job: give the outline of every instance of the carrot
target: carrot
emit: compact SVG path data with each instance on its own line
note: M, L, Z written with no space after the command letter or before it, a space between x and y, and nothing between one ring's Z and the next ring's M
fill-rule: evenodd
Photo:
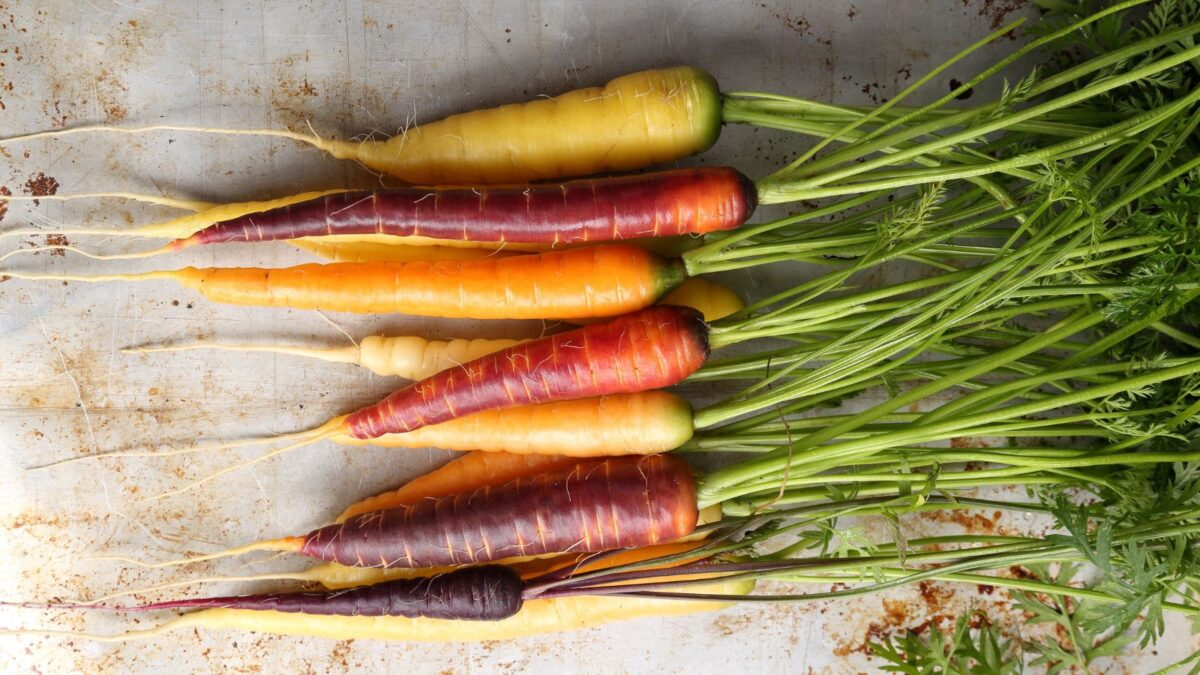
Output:
M411 505L427 499L439 498L458 493L466 493L487 486L498 486L515 479L564 469L578 463L579 459L550 455L524 455L511 453L474 451L465 454L436 469L413 480L396 489L367 498L347 507L335 520L337 524L362 513ZM705 533L691 535L673 543L627 550L592 561L582 554L557 555L549 557L519 556L498 561L516 569L524 579L574 564L580 565L579 573L688 551L702 544ZM336 563L325 563L304 571L303 580L315 581L327 588L342 588L408 576L421 571L403 568L373 568L346 566ZM723 515L718 504L700 510L697 525L719 521ZM435 567L434 572L445 571Z
M226 607L201 609L152 628L115 635L84 634L65 631L0 631L0 635L39 635L111 642L151 638L185 627L238 630L342 639L368 639L437 642L497 640L581 629L641 617L663 617L717 611L733 603L727 600L682 601L663 598L581 594L547 598L525 599L513 615L496 620L472 620L432 618L347 613L345 601L337 601L343 613L283 611ZM561 569L560 565L579 565L574 573L585 573L684 552L694 545L672 544L624 551L592 561L569 556L541 568L542 573ZM755 580L714 578L712 583L690 588L694 592L726 597L751 594ZM415 581L392 581L320 594L326 597L350 593L354 597L383 594L367 590L392 584L403 593L417 583L431 583L428 577ZM466 570L493 570L497 565L462 568L456 572L454 602L459 603L468 591L457 588L458 579L466 580ZM213 599L156 603L158 608L173 606L202 606ZM504 601L511 602L510 577L498 583ZM495 606L507 611L507 604L488 605L489 611ZM221 598L231 604L243 601L237 598ZM147 610L149 606L111 609ZM431 604L427 596L418 600L423 605ZM487 580L491 572L474 573ZM285 601L299 605L300 599ZM697 578L693 574L678 578Z
M700 277L691 277L661 300L659 304L689 307L700 310L705 321L709 323L725 318L745 308L745 303L739 294L727 287Z
M437 241L559 245L666 236L697 235L736 228L747 220L755 208L755 185L740 172L724 166L664 171L650 174L583 179L553 184L532 184L496 187L409 187L384 190L338 192L222 220L144 255L215 243L289 240L306 237L379 235L420 238Z
M403 387L377 403L333 419L308 431L276 437L152 453L112 453L75 457L65 462L97 457L142 454L179 454L287 440L292 443L249 461L230 466L179 489L151 498L159 498L187 491L243 467L325 439L367 441L389 435L402 435L489 410L494 416L463 420L445 433L432 430L421 436L395 440L396 444L453 444L467 439L487 445L488 449L538 453L583 454L603 451L609 439L635 439L645 433L645 448L656 449L653 442L681 443L692 435L693 424L690 409L682 399L650 396L616 401L618 411L632 411L651 425L661 425L661 430L649 434L635 427L611 437L596 436L576 450L570 446L591 431L574 423L594 420L605 411L593 401L563 408L521 411L515 408L612 395L644 392L678 383L700 367L708 357L708 329L695 309L661 305L597 324L515 345ZM486 441L494 430L513 430L496 436L500 441Z
M314 530L295 543L296 553L351 566L380 567L416 567L484 562L514 556L578 551L595 552L616 548L664 543L689 534L697 524L695 481L684 461L669 455L652 455L643 457L613 458L579 464L567 469L514 480L498 487L486 486L472 492L426 500L410 506L363 513L340 523Z
M429 619L353 617L338 617L336 621L306 615L232 610L211 610L186 615L173 623L168 630L183 627L235 629L291 635L303 635L333 639L369 639L432 642L451 642L513 639L520 637L583 629L641 617L665 617L717 611L734 604L726 600L686 601L659 598L581 595L559 598L527 601L517 614L507 619L493 622L463 622ZM755 586L754 580L733 580L693 587L692 592L723 596L748 595ZM162 633L155 631L144 638Z
M367 498L349 506L334 521L341 524L350 518L364 513L414 504L420 500L441 498L460 492L469 492L483 487L500 485L519 478L564 469L578 464L580 459L556 455L542 455L476 451L463 454L437 469L418 477L396 489Z
M305 356L331 362L358 364L382 376L397 376L414 380L423 379L443 370L457 366L480 357L513 346L521 341L512 339L456 339L444 341L428 340L415 336L368 336L357 344L339 348L311 348L281 345L269 345L205 343L160 347L141 347L121 350L127 353L149 353L204 349L253 352L266 352Z
M409 379L422 379L447 368L455 367L486 354L501 350L520 342L512 339L476 339L428 340L415 336L368 336L355 345L335 348L319 348L271 344L263 345L239 343L204 342L188 344L123 349L123 353L156 353L210 349L214 350L276 353L308 357L336 363L354 363L382 376L397 376ZM660 304L690 307L701 312L706 322L719 320L743 308L744 304L739 296L731 289L700 278L691 278L661 300Z
M167 601L120 608L125 611L152 611L168 609L192 609L215 608L293 613L323 616L416 617L478 621L495 621L515 615L522 605L522 581L514 570L501 565L484 565L464 568L428 577L392 580L370 585L332 591L277 593Z
M339 241L329 242L320 237L295 239L288 242L292 245L330 261L355 263L370 262L403 262L433 260L446 260L491 258L496 259L519 254L517 250L496 250L485 248L470 248L453 246L423 245L413 245L401 243L383 243L372 241Z
M665 556L671 556L693 550L705 543L702 538L685 540L651 546L627 549L600 556L588 553L557 554L546 556L516 556L494 562L512 568L523 579L530 579L573 566L577 574ZM462 567L449 566L429 568L373 567L349 566L331 562L315 565L296 575L262 575L254 580L295 579L319 583L324 589L335 590L379 583L384 581L445 573ZM237 578L217 577L182 582L178 585L210 581L231 581ZM684 564L688 559L682 559L673 564ZM133 592L144 592L162 587Z
M561 183L490 187L408 187L369 191L336 191L300 201L282 199L277 207L251 210L234 205L222 208L233 214L151 251L96 258L138 258L205 244L311 239L319 242L330 237L373 237L385 243L438 242L453 246L501 245L505 247L542 244L553 246L686 235L699 235L736 228L747 220L755 208L756 196L754 182L733 168L705 167L637 175L582 179ZM176 226L167 223L124 231L127 236L161 235ZM190 223L212 211L183 219Z
M225 557L258 550L285 551L356 567L431 567L490 562L512 557L569 552L597 552L609 549L665 543L692 533L698 522L695 481L688 465L673 455L649 455L585 461L563 469L515 479L501 485L489 485L467 492L425 499L411 505L366 512L302 535L252 543L213 554L149 565L163 567Z
M687 401L669 392L654 390L480 412L406 433L388 434L372 439L357 439L347 433L333 437L334 442L347 445L371 445L396 448L436 448L461 451L482 450L489 454L503 452L528 456L530 464L538 462L538 457L555 456L578 458L618 455L651 454L673 450L689 440L693 434L692 409Z
M60 234L86 234L178 239L190 236L194 233L221 222L257 213L266 212L345 191L343 190L313 191L272 199L228 204L215 204L186 200L178 200L155 196L120 193L98 193L79 195L55 196L61 199L77 199L115 196L193 211L189 214L158 223L143 225L136 228L60 228L53 231ZM0 237L19 236L45 233L43 229L11 229L0 233ZM4 196L5 200L15 198Z
M492 454L474 450L393 490L360 501L347 508L334 522L340 523L351 517L365 512L411 505L429 499L473 491L486 486L500 486L515 479L574 466L579 460L555 456L531 456L500 452ZM120 591L91 601L92 604L131 594L138 594L201 583L221 582L294 580L319 583L324 588L333 590L360 586L392 580L434 575L453 571L455 567L413 568L375 568L347 566L336 563L324 563L300 572L236 576L208 577L169 582L148 588ZM496 561L512 568L524 579L529 579L573 565L577 574L690 551L703 544L706 531L671 543L612 552L598 557L587 554L559 554L547 556L517 556ZM698 524L714 523L722 518L720 504L700 510ZM682 564L688 560L681 558L674 564Z
M411 237L398 238L385 235L366 235L362 237L342 236L290 239L288 243L326 259L338 262L404 262L416 260L438 260L506 257L522 253L543 252L555 248L549 245L504 243L500 245L485 242L445 241L438 243L433 240ZM684 236L630 239L621 242L637 246L662 257L677 257L701 244L702 238ZM68 247L44 246L19 251L35 251ZM92 256L104 259L110 256Z
M689 308L659 305L603 323L525 342L438 374L396 392L378 403L345 417L344 428L353 436L360 439L375 438L386 433L402 433L474 412L609 394L640 392L677 383L700 367L708 356L707 328L698 312Z
M684 270L679 260L665 260L634 246L611 245L492 260L419 261L404 263L353 263L311 264L279 269L237 268L194 268L96 276L38 275L4 271L4 275L19 279L94 282L170 279L199 292L216 302L362 313L401 313L452 318L502 319L565 319L612 316L646 307L684 281Z
M716 142L722 121L722 98L713 77L691 66L634 72L617 78L600 87L576 90L554 97L460 114L406 130L401 135L382 141L341 141L281 130L223 130L192 126L158 125L136 128L91 126L29 134L0 140L0 144L89 132L129 134L165 130L282 137L310 144L338 158L356 160L369 168L419 184L460 184L517 182L636 169L667 162L702 151Z

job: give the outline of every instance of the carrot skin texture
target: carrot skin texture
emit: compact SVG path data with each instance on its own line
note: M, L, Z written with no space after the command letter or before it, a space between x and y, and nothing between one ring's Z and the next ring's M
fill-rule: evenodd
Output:
M223 608L318 615L429 618L480 621L497 621L516 614L522 604L523 581L513 569L499 565L486 565L460 569L428 577L401 579L335 591L298 592L203 598L158 602L129 609L142 610Z
M290 244L324 259L334 262L401 262L460 259L503 258L519 252L487 249L443 246L414 246L399 242L392 244L369 242L326 242L319 237L290 240Z
M633 170L665 163L708 149L717 141L722 123L723 100L714 77L699 69L685 66L637 72L617 77L603 86L575 90L554 97L459 114L411 128L403 134L384 141L352 142L321 142L317 146L339 158L351 159L414 184L451 184L464 185L521 182Z
M651 545L675 540L692 532L698 519L694 477L685 461L667 454L588 462L560 471L519 478L499 486L486 486L473 491L425 500L407 506L364 513L306 534L298 553L345 565L367 567L423 567L488 562L510 557L569 552L596 552L617 548Z
M737 228L753 213L757 193L753 181L734 169L723 166L672 170L640 175L582 179L560 183L493 187L416 187L338 193L224 221L194 234L178 245L268 241L335 235L385 234L405 237L492 242L569 244L706 233Z
M410 481L395 489L366 498L347 507L334 522L341 523L352 517L365 513L409 505L425 499L445 497L460 492L469 492L488 485L498 485L540 472L561 471L579 463L578 459L559 455L517 454L498 452L472 451L452 460L448 463Z
M279 269L240 268L183 268L168 275L216 302L359 313L400 313L451 318L499 319L564 319L613 316L647 307L683 281L685 275L681 262L665 260L634 246L610 245L498 259L435 261L311 264Z
M619 393L632 393L674 385L699 368L709 356L708 327L695 309L673 306L656 306L609 321L522 343L442 372L401 389L379 402L346 416L344 424L348 434L361 440L388 434L408 432L476 412Z

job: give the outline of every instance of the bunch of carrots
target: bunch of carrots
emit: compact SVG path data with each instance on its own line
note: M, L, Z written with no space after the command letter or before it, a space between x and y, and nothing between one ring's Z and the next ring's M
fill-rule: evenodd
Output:
M1145 365L1135 359L1096 365L1149 329L1195 346L1164 320L1179 307L1164 301L1123 330L1107 331L1099 304L1117 305L1127 289L1108 282L1179 238L1124 229L1127 214L1197 169L1187 139L1200 117L1200 88L1123 111L1096 108L1115 92L1167 82L1200 58L1200 23L1181 20L1047 74L1036 70L994 100L955 110L947 103L1024 57L1123 16L1134 0L1050 28L942 98L917 108L902 105L908 96L969 53L1013 31L1007 26L971 46L880 107L857 108L758 93L721 94L712 76L690 66L642 72L549 99L452 116L384 142L347 143L271 129L219 132L289 137L411 183L368 192L337 190L224 206L125 194L195 211L175 220L131 229L74 228L68 232L169 239L157 249L109 254L62 246L97 259L127 259L231 242L289 241L333 262L281 269L197 268L87 276L2 271L10 277L96 282L171 279L221 303L487 319L538 318L582 324L527 341L372 336L345 350L207 343L138 350L263 349L350 363L413 381L378 402L286 437L82 457L85 461L283 443L252 463L317 441L466 451L460 458L408 484L352 505L332 524L309 532L164 563L127 562L161 568L261 550L293 552L324 562L306 572L265 578L319 583L325 590L177 600L114 608L129 611L196 609L156 628L93 639L125 640L192 625L331 637L421 640L494 639L584 627L631 617L709 611L734 602L821 598L752 594L757 578L850 580L855 566L795 557L841 517L995 504L934 494L938 467L962 460L921 445L974 434L1013 438L1105 434L1105 403L1127 388L1193 380L1200 366L1191 356ZM725 122L753 124L821 137L811 151L757 181L727 166L579 178L664 164L711 147ZM990 484L1065 484L1091 490L1098 480L1073 468L1094 465L1063 449L993 452L991 474L947 476L944 491ZM736 294L699 277L706 273L794 261L828 266L826 274L745 306ZM1033 539L967 555L944 551L935 541L915 559L946 565L943 577L1000 567L1008 553L1038 559L1060 549ZM739 381L735 395L700 410L667 389L684 381ZM854 288L858 273L903 261L928 273L890 288ZM765 453L702 477L674 450ZM893 398L858 414L802 418L878 386L893 387ZM161 126L140 128L83 127L3 139L4 144L70 134L217 130ZM765 223L747 225L758 205L821 200L817 207ZM1121 198L1087 205L1061 167L1077 167L1099 194L1120 189ZM958 386L968 393L929 416L896 412ZM1195 414L1186 388L1155 437L1166 437ZM1058 427L1031 419L1081 405L1098 408ZM890 566L878 590L939 575L907 575ZM862 491L834 501L823 491L832 480ZM235 465L166 494L192 490L240 467ZM749 353L713 357L713 351L752 342ZM1104 334L1091 348L1075 341L1089 329ZM1013 326L1028 319L1051 322L1041 332ZM113 609L108 597L68 606ZM1110 466L1144 462L1113 453ZM1002 508L1046 510L1032 501ZM778 537L797 539L763 552Z

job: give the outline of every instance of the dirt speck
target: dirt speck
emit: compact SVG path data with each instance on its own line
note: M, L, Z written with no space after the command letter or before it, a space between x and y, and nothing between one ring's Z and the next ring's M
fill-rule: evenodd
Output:
M1001 28L1005 23L1011 13L1021 10L1026 6L1028 0L984 0L978 4L978 15L988 18L990 29L995 30ZM1009 38L1015 37L1014 32L1009 32ZM968 4L967 0L964 0L964 4Z
M53 246L57 247L64 246L69 246L70 242L66 236L61 234L52 234L44 236L44 242L46 246ZM65 256L65 250L58 248L50 249L50 255L55 256Z
M767 4L760 4L761 7L770 11L771 15L787 28L801 35L805 35L811 33L811 24L807 18L803 16L797 17L785 11L780 11L769 8Z
M24 185L26 194L34 196L47 196L56 194L60 185L55 178L48 176L41 172L36 173L38 174L31 175ZM35 205L40 204L39 200L34 200Z
M105 106L105 113L108 121L117 121L125 119L127 117L128 113L127 109L123 106L113 103L111 103Z
M8 201L4 200L0 200L0 221L2 221L8 210ZM0 196L10 196L13 194L7 186L0 186Z

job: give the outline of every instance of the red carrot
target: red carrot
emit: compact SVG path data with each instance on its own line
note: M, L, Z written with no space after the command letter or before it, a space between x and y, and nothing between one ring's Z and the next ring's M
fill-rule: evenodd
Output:
M169 250L200 244L265 241L336 235L381 234L483 242L567 244L703 233L736 228L747 220L756 206L756 188L751 180L733 168L707 167L629 176L575 180L562 183L496 187L419 187L335 193L219 222L165 247Z
M618 393L632 393L669 386L681 381L702 365L708 356L708 329L701 316L695 309L675 306L656 306L610 321L519 344L434 375L391 394L383 400L349 415L341 426L354 438L367 439L390 433L403 433L475 412Z

